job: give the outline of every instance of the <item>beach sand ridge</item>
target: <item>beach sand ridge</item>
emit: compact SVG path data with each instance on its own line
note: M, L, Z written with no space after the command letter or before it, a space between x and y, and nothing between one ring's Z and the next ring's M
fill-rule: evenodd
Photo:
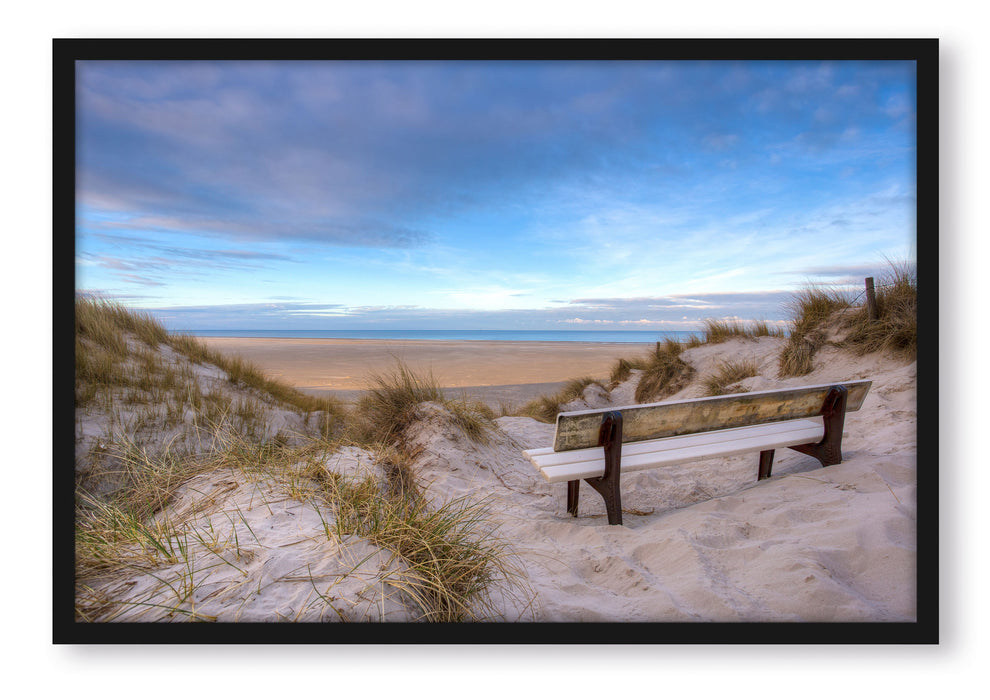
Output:
M778 450L772 479L756 484L756 454L630 474L622 479L624 525L608 526L601 499L584 484L579 518L566 513L565 484L547 484L522 454L522 449L550 444L554 426L524 417L501 417L485 443L472 442L441 404L422 404L405 437L417 485L438 505L462 497L490 499L491 523L512 546L513 556L524 575L519 587L496 593L500 609L495 619L511 621L910 621L916 619L916 364L876 354L858 357L832 347L822 349L810 376L778 379L777 361L783 338L739 339L685 350L682 358L696 369L696 379L670 399L702 396L702 381L723 358L752 358L759 373L740 382L739 391L857 379L874 380L863 409L847 416L842 464L820 469L816 460L790 450ZM182 494L215 494L196 522L197 532L233 530L225 541L245 543L235 553L203 549L192 569L211 573L187 600L197 614L220 621L331 620L413 620L416 611L402 604L401 566L360 538L328 539L325 524L309 506L265 484L229 483L230 472L206 474L185 486ZM382 362L401 349L407 362L432 364L447 382L478 380L450 369L490 352L490 362L501 366L491 383L520 381L545 371L552 377L581 374L568 356L552 368L525 366L510 371L507 349L494 343L465 344L440 358L429 343L283 342L210 339L214 348L257 347L247 358L285 368L283 374L308 382L313 364L341 349L355 366L374 364L368 347L376 347ZM174 565L103 584L108 592L125 585L142 593L142 603L117 619L176 619L161 612L171 591L155 583L183 573ZM562 409L626 405L631 402L637 371L609 392L591 389ZM345 473L375 468L374 454L349 446L325 459L325 469ZM634 355L634 348L595 348L581 368L599 375L619 357ZM521 365L531 364L542 348L526 348ZM275 346L288 351L278 360Z

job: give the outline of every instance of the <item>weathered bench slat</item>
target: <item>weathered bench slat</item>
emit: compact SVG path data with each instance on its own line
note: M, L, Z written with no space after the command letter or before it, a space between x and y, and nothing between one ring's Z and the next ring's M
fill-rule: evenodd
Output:
M620 470L624 473L640 470L772 449L818 441L823 437L824 429L820 420L810 419L724 430L623 445ZM550 483L600 477L605 473L605 463L602 448L593 448L554 453L549 447L524 452Z
M627 443L751 425L807 418L820 414L826 396L834 384L778 389L740 394L612 408L606 410L622 412L623 420L623 442ZM598 445L602 409L558 413L553 450L557 452L590 448ZM846 411L859 411L872 383L868 380L843 383L848 391Z

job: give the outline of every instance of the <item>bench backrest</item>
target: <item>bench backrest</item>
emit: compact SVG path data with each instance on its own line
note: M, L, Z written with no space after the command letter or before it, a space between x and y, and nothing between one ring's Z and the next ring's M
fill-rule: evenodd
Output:
M788 420L806 418L820 415L826 396L831 388L840 384L848 390L846 411L856 411L861 407L872 383L868 380L856 381L673 401L622 407L558 413L553 450L559 452L598 446L603 413L620 410L623 419L622 442L626 443Z

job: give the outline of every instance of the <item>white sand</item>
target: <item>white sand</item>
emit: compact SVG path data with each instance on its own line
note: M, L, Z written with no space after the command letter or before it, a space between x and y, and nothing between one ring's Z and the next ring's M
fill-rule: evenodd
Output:
M815 459L789 450L778 450L771 479L756 483L757 454L630 474L622 479L623 526L608 526L601 497L583 483L579 518L566 514L564 484L548 485L521 453L523 449L550 444L554 427L527 418L503 417L487 445L473 443L453 424L442 405L422 404L420 418L405 437L418 452L413 473L436 504L463 496L491 498L492 521L510 543L526 580L500 600L500 619L550 621L911 621L916 617L916 365L878 356L858 358L834 349L821 350L810 376L776 380L776 360L783 340L768 338L739 340L687 350L682 357L698 370L693 383L671 399L701 396L701 382L719 359L753 357L761 375L741 382L743 391L865 378L874 382L863 409L847 416L842 464L821 469ZM161 517L178 518L195 511L190 560L105 583L101 592L144 602L115 619L168 620L187 616L168 612L186 590L180 609L220 621L320 620L410 620L416 616L400 595L402 564L362 539L328 533L326 518L279 486L266 481L248 482L228 472L212 472L185 484L179 499ZM571 407L631 404L635 376L609 394L593 386ZM374 468L370 454L349 447L327 460L327 469L353 474Z
M608 526L600 496L582 483L579 518L566 514L566 484L547 484L517 452L551 442L553 428L521 417L498 420L505 434L490 447L472 449L449 428L444 432L440 407L422 424L418 439L426 448L419 460L420 472L435 494L490 493L496 498L504 535L517 544L537 596L539 621L903 621L915 619L916 499L915 366L877 357L855 358L835 350L821 351L813 374L781 381L774 379L780 339L740 340L688 350L682 357L699 370L695 382L672 399L701 396L698 384L718 357L753 357L760 362L761 376L741 382L749 390L866 378L875 381L863 409L847 415L842 464L820 469L817 460L789 450L778 450L772 479L756 484L757 454L630 474L622 479L623 526ZM632 381L620 390L617 405L629 403Z
M284 486L270 480L244 481L243 473L218 471L192 478L180 491L175 501L158 519L159 523L170 517L182 520L184 535L174 541L174 548L188 547L195 555L147 574L129 577L106 588L106 594L133 603L114 613L114 621L174 621L197 620L270 622L301 621L409 621L412 617L408 608L398 600L397 590L392 584L406 567L399 561L356 535L341 539L328 535L328 520L317 509L287 494ZM357 476L372 466L362 451L345 450L333 458L332 469Z

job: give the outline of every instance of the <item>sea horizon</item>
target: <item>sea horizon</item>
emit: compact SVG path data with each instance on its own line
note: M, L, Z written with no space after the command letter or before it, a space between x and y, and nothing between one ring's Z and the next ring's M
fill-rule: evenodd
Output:
M683 341L692 336L702 335L703 331L592 330L488 330L484 329L462 330L429 329L329 330L300 329L292 330L251 329L206 329L202 330L172 330L171 334L186 334L198 337L235 337L258 338L309 339L421 340L450 340L454 341L475 340L533 342L629 343L636 344L662 342L668 339Z

